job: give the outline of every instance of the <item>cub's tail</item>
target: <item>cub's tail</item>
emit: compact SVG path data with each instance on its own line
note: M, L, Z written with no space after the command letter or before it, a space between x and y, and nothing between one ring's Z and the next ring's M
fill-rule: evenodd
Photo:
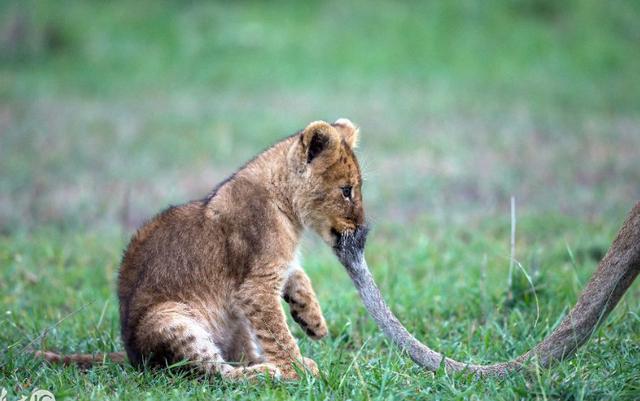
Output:
M535 358L541 367L548 367L573 355L581 345L585 343L614 308L640 272L640 201L629 214L612 245L587 284L575 306L564 318L554 331L531 350L511 361L488 365L477 365L460 362L446 357L423 344L410 334L387 306L369 270L364 255L364 249L367 233L365 228L356 230L353 234L340 237L339 241L334 250L350 276L356 287L368 312L382 330L398 347L407 352L416 363L431 371L437 371L443 364L447 371L467 371L480 376L494 375L502 377L514 371L522 369L527 361Z
M77 365L81 367L86 368L96 364L101 364L106 362L121 363L125 363L127 359L125 352L98 353L96 354L71 354L63 355L47 351L36 351L34 355L37 358L42 358L50 363L68 365Z

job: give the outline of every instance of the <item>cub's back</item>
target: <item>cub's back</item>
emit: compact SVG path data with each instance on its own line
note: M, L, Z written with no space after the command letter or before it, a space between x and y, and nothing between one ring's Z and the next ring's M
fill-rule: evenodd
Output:
M207 223L203 216L203 202L192 202L187 204L168 208L141 227L133 237L124 254L119 274L118 292L123 322L128 320L131 303L140 302L147 298L146 302L159 303L170 299L177 300L183 299L205 282L199 274L204 263L215 259L211 242L206 239L216 235L211 231L213 227Z

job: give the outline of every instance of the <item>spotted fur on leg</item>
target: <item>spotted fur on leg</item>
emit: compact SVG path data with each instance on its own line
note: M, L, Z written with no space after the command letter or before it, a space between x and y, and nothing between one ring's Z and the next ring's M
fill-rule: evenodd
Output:
M142 319L139 326L137 340L140 345L140 351L153 365L170 364L182 361L187 361L189 367L208 376L218 374L225 378L233 379L254 378L260 375L266 374L276 378L280 376L280 372L274 364L261 363L250 366L234 366L223 358L222 352L216 344L212 335L208 330L205 321L201 319L196 311L183 304L175 302L165 302L151 308Z

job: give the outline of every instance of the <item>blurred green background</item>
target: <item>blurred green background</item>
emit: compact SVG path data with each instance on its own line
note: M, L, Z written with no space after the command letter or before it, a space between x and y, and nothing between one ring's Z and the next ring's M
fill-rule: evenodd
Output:
M4 318L0 345L6 346L4 373L21 395L40 365L16 356L23 345L66 314L91 301L90 307L49 334L49 347L69 351L120 350L114 284L121 251L133 229L167 205L202 197L216 184L259 151L314 120L348 117L361 126L360 157L365 177L365 205L374 229L368 251L383 289L403 320L421 337L463 359L490 360L513 357L547 333L559 315L572 303L627 212L640 196L640 1L553 0L384 2L380 1L277 2L131 1L0 1L0 289ZM378 349L390 349L380 336L356 355L362 337L378 333L365 318L345 275L326 249L315 255L315 241L307 264L338 341L309 346L321 366L333 365L354 383L332 387L332 378L322 383L317 398L338 394L357 397L361 376L348 367L352 357L373 361ZM636 316L613 334L622 349L603 348L599 355L631 372L619 380L587 372L604 361L586 358L582 366L566 365L560 376L544 376L552 384L532 385L526 379L489 388L506 397L553 395L576 399L636 393L638 367L638 291L616 316ZM538 313L524 275L515 305L505 301L505 287L509 253L509 198L517 198L519 258L538 289L543 325L531 326ZM53 370L64 379L54 380L47 369L45 387L76 396L83 380L64 370ZM427 386L399 375L387 394ZM430 389L456 397L456 385L441 376ZM100 381L131 380L132 371L105 370ZM340 341L342 330L361 332L346 343ZM385 374L407 369L380 362ZM468 335L470 321L478 325L485 334ZM328 356L347 348L346 362ZM381 375L364 381L380 389ZM88 320L100 318L95 330L87 332ZM281 394L272 389L264 394L292 396L290 386ZM138 378L139 394L152 383ZM94 397L113 393L94 387ZM393 363L411 363L394 353ZM486 336L500 340L487 347ZM108 321L108 332L96 329ZM157 391L176 386L164 383Z
M0 228L5 232L32 225L80 223L84 226L113 221L124 203L130 202L129 214L138 222L165 204L202 196L219 180L264 147L318 119L350 118L362 127L361 156L367 177L366 198L371 215L385 221L411 218L419 214L505 213L510 195L516 195L520 209L586 216L626 210L640 194L640 131L638 124L640 101L640 3L634 2L516 0L473 2L324 2L320 3L220 2L134 2L36 1L4 2L0 11L0 125L2 145L0 149Z

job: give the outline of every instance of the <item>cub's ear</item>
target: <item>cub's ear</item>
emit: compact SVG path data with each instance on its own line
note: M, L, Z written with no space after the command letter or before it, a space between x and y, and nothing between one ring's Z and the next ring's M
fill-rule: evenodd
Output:
M348 145L353 149L358 146L359 134L359 128L348 119L346 118L340 118L331 125L336 128L340 133L343 137Z
M340 142L340 134L329 124L323 121L316 121L309 124L304 130L301 136L302 145L306 155L307 163L309 163L321 155L329 156L335 154Z

